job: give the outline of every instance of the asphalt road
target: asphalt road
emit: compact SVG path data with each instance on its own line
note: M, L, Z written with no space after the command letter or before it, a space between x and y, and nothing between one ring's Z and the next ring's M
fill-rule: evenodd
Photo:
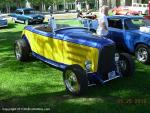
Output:
M72 19L77 17L77 13L63 13L61 14L53 14L53 17L56 19ZM1 14L1 16L5 17L4 18L10 19L12 18L7 15L9 14ZM49 14L45 14L45 21L49 21L48 20L50 16ZM97 14L98 16L98 12L92 12L93 14ZM84 13L83 12L83 14L84 14Z

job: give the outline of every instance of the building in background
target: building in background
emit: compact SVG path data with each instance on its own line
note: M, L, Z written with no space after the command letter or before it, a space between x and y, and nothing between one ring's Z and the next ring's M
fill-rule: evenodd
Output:
M98 10L100 6L101 7L103 5L107 5L111 8L113 8L117 6L130 6L134 3L143 3L144 0L88 0L88 3L87 0L74 0L74 2L65 2L68 0L63 0L64 2L64 4L56 4L58 5L53 4L54 11L61 11L65 9L71 10L74 11L72 10L77 10L79 9L83 11L86 11L90 9ZM80 7L79 5L80 3Z
M142 0L99 0L99 6L101 7L103 5L107 5L111 8L118 6L130 6L134 3L141 3L144 1Z

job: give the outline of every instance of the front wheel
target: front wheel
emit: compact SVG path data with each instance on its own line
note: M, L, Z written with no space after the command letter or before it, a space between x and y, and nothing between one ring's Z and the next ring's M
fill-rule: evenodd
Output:
M70 65L72 66L68 66L63 73L63 77L66 88L67 91L73 95L79 95L85 93L86 90L88 86L88 81L86 75L86 73L81 66L77 65Z
M150 62L150 48L148 46L141 44L137 46L135 52L136 59L140 62L145 64L149 64Z
M134 61L131 56L127 53L120 53L119 62L120 70L123 77L128 76L132 76L134 74L135 70L135 65Z

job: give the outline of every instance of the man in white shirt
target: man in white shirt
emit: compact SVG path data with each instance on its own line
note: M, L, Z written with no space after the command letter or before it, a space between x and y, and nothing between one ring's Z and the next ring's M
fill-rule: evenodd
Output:
M108 23L107 19L108 11L109 10L108 6L103 6L100 10L100 16L98 22L99 20L99 25L97 29L97 34L100 36L107 36L108 34Z

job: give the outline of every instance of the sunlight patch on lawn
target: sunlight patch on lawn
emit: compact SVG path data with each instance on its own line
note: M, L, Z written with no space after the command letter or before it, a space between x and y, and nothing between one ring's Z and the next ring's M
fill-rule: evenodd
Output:
M105 101L101 98L72 98L74 99L69 99L65 102L68 103L79 104L82 105L80 104L85 105L91 105L97 103L102 103Z

